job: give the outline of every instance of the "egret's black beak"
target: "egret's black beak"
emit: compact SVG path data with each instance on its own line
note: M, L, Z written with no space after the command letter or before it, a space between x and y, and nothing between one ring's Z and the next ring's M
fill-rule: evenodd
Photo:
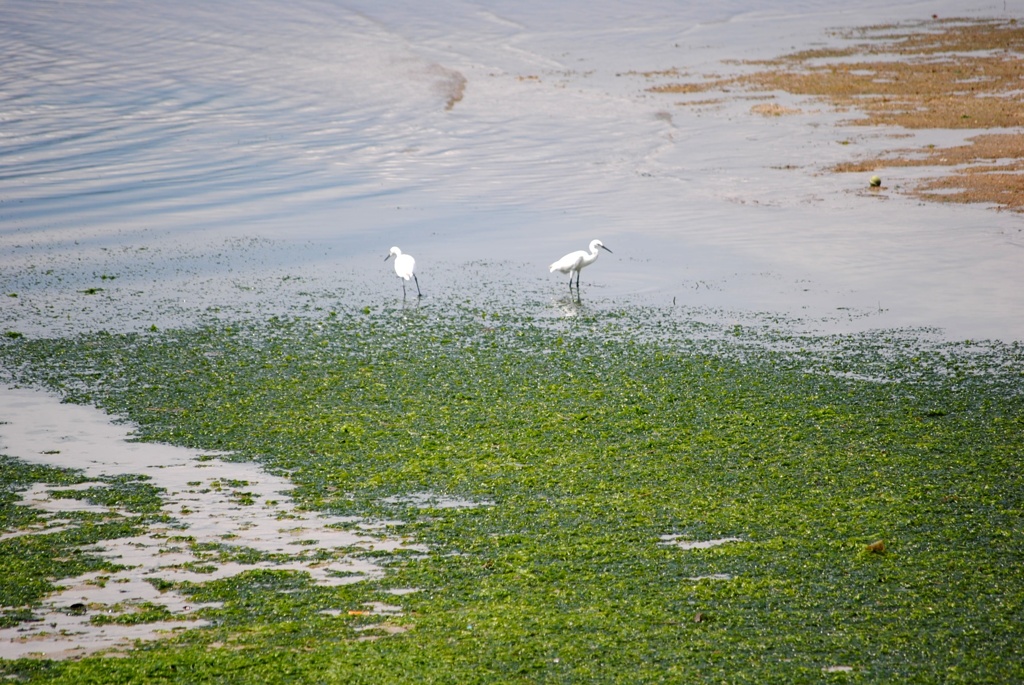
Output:
M384 261L386 261L390 258L391 254L389 252L389 254L385 256Z
M612 253L612 251L608 248L603 245L601 245L601 248L609 252L610 253Z

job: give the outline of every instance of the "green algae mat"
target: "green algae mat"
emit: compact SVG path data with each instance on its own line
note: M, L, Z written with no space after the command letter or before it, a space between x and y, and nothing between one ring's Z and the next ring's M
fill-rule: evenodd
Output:
M768 326L706 327L657 309L591 312L563 321L454 305L435 309L325 312L253 322L212 321L188 330L90 334L68 339L30 339L12 332L0 347L0 362L14 382L61 392L69 402L91 404L135 422L139 440L177 444L252 462L289 479L297 506L394 531L419 545L416 550L357 550L386 570L378 577L339 586L321 586L301 572L263 568L205 582L165 584L200 605L205 624L109 657L0 660L0 673L16 682L578 683L1023 682L1024 663L1024 348L1017 344L944 342L914 331L824 336L790 334ZM88 495L123 507L126 516L83 520L61 533L0 538L2 626L27 622L55 580L113 562L79 551L98 540L131 535L169 516L159 510L160 493L142 479L114 478ZM13 501L33 481L78 483L76 472L29 465L4 456L0 512L6 532L32 524L33 511ZM248 563L245 549L202 550L211 563ZM125 621L169 620L155 603Z

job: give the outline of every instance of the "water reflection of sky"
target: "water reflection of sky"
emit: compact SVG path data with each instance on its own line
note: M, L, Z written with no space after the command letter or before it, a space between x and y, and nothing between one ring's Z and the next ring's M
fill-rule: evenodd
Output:
M599 237L615 251L584 272L582 294L586 302L669 304L808 316L858 326L941 326L953 337L1024 338L1024 240L1021 217L974 207L924 206L889 192L865 193L866 178L819 173L830 164L913 142L886 130L847 126L820 104L785 99L803 114L769 118L750 114L751 101L740 97L711 107L682 107L685 96L651 95L640 72L673 68L693 76L749 67L722 62L769 56L839 40L828 28L961 13L955 2L937 1L907 8L872 0L850 13L825 0L790 3L703 3L699 8L652 0L637 3L483 3L255 2L75 4L21 0L5 4L0 29L2 129L0 133L0 284L7 295L0 316L7 329L99 325L87 315L105 300L146 312L153 298L177 298L185 313L216 305L217 298L251 299L255 310L286 276L303 278L292 297L319 284L358 304L401 293L381 259L392 243L417 256L424 291L456 298L562 297L563 278L546 274L550 261ZM920 140L942 144L971 134L924 132ZM921 172L901 170L884 178L890 188ZM82 289L103 287L84 307Z
M58 397L31 390L0 390L0 450L23 461L77 470L85 477L136 476L161 493L161 514L172 523L158 522L136 536L101 540L89 551L120 566L55 580L58 590L47 596L36 610L37 621L0 629L0 659L46 656L52 658L78 657L114 647L126 648L138 640L151 640L207 624L196 611L216 604L196 604L172 584L208 582L259 569L290 570L308 574L315 585L345 585L385 574L383 566L362 554L366 552L427 551L402 533L402 521L367 521L300 510L291 498L292 483L249 462L224 460L179 447L129 441L129 430L97 409L62 403ZM85 499L60 497L54 492L109 488L110 480L67 485L37 483L20 493L20 503L42 512L40 525L6 536L42 534L79 527L81 522L67 516L68 512L97 512L130 519L135 513L93 504ZM168 610L167 622L97 621L94 617L129 615L155 604ZM242 562L208 553L220 547L249 557Z

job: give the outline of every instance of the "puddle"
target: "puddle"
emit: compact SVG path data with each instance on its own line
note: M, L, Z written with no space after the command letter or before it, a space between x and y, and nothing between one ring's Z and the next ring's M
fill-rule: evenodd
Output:
M431 492L420 492L402 495L398 495L385 498L381 501L389 504L406 505L428 509L447 509L470 508L495 505L493 501L485 500L477 501L453 497Z
M404 616L403 608L381 602L369 602L363 604L361 609L347 611L332 609L321 611L321 615L340 616L346 615L353 616L380 617L383 622L375 623L369 623L355 627L356 632L364 633L356 641L365 641L374 640L390 635L400 634L409 630L408 626L395 621Z
M706 540L692 540L678 534L667 534L659 536L659 545L676 547L685 550L707 549L735 542L743 542L742 538L730 537ZM720 581L733 580L733 575L725 573L713 573L704 575L687 577L686 580L696 582L705 580Z
M683 536L674 534L661 535L659 545L670 546L674 546L684 550L703 549L711 548L733 542L742 542L743 540L735 537L731 537L699 541L685 539Z
M717 573L716 574L712 574L700 576L695 576L687 577L686 579L691 581L714 580L732 580L733 576L731 574Z
M205 582L256 569L294 570L306 573L320 585L340 585L382 576L383 568L358 556L363 550L390 551L401 549L427 551L408 539L385 534L372 524L346 531L360 520L297 510L287 492L293 488L289 480L263 472L258 464L226 462L192 450L165 445L129 442L129 425L112 423L109 416L94 408L63 404L53 395L27 389L0 390L0 452L27 462L77 469L89 477L135 474L150 477L149 484L164 489L162 511L175 519L173 525L154 525L145 535L103 541L89 550L129 568L118 572L96 572L56 582L62 589L46 598L35 614L40 620L0 630L0 659L28 657L65 658L129 645L136 640L150 640L206 623L193 617L199 607L171 590L160 592L149 580ZM47 513L45 525L5 533L3 538L51 532L74 525L65 515L70 511L128 513L79 499L54 497L52 492L108 485L99 481L70 486L36 483L21 493L21 503ZM193 552L191 541L288 555L288 562L227 563ZM176 620L125 626L115 624L95 625L89 619L101 614L118 615L137 610L148 603L165 607ZM328 560L315 558L326 549L331 553Z

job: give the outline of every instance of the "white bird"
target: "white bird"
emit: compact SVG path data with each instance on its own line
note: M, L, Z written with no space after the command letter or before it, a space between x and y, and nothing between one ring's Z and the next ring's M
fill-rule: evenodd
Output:
M416 276L414 272L415 264L414 258L408 254L403 254L399 247L395 246L390 248L389 254L385 258L386 262L391 256L395 256L394 268L397 275L403 279L403 298L406 295L405 286L406 281L413 279L416 284L418 297L422 297Z
M589 252L582 250L571 252L550 265L549 272L559 271L563 273L570 273L569 285L572 289L572 278L574 272L576 275L576 287L579 288L579 275L581 270L585 267L593 263L598 257L598 248L603 249L611 253L612 251L603 245L602 241L594 239L589 243Z

